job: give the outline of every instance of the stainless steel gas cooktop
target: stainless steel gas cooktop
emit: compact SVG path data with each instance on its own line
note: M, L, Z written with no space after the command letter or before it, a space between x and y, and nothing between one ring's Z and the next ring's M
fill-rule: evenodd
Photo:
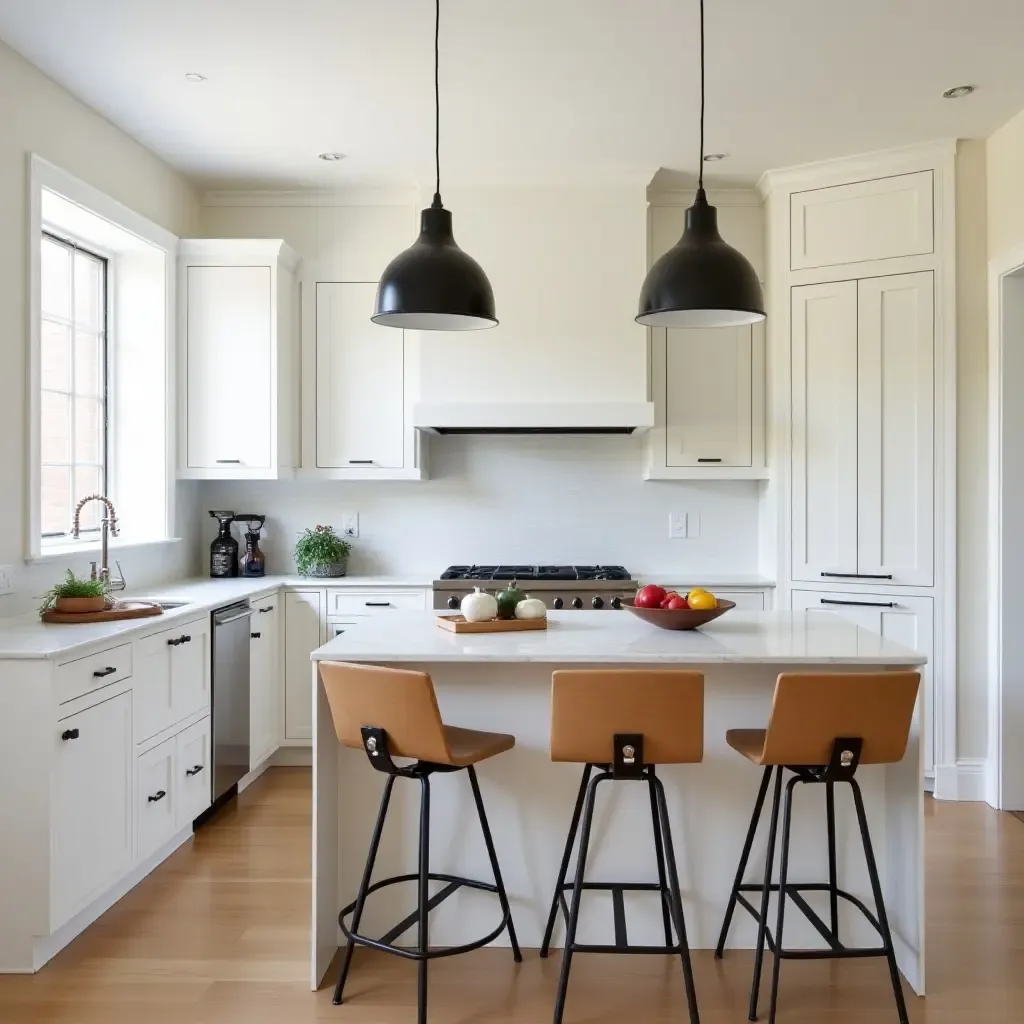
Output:
M515 582L519 589L542 600L550 609L619 609L624 599L632 598L638 586L624 567L603 565L574 566L570 565L460 565L449 567L433 584L434 608L458 609L462 598L478 587L485 590L495 591Z

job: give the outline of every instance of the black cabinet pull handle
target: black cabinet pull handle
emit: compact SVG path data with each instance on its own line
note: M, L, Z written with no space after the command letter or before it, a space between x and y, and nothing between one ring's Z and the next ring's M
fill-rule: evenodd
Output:
M697 461L699 463L720 463L723 461L722 458L698 458Z
M267 613L273 611L275 606L271 604L270 606L262 607L257 609L258 613Z
M166 791L160 790L155 794L147 797L148 802L154 803L159 801L163 799L166 795Z
M185 776L195 776L203 770L203 765L196 765L190 769L186 769Z
M831 572L820 572L821 577L828 578L858 579L881 580L893 580L893 574L865 574L853 573Z
M883 602L857 601L830 599L821 598L820 603L827 605L858 606L869 607L874 607L893 608L897 606L895 602Z
M179 645L181 641L180 638L171 638L167 640L167 646L175 646Z
M107 676L116 672L116 667L108 666L103 669L95 671L92 673L94 677L99 678Z
M176 638L168 639L166 643L170 646L178 646L178 645L191 642L192 638L190 635L183 635Z
M347 462L352 465L373 465L373 459L351 459Z
M216 462L218 464L227 464L236 465L241 464L241 459L217 459Z
M261 633L258 631L254 631L256 632L251 632L250 635L251 639L258 639L261 637Z
M364 603L366 607L391 607L391 602L387 601L366 601Z
M73 740L79 738L80 733L78 728L71 728L63 731L61 737L63 741Z

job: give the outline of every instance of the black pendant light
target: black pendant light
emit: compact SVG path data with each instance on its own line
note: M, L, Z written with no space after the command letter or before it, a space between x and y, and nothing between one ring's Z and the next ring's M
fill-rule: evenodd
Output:
M717 209L708 204L703 185L705 82L704 57L704 1L700 0L700 67L701 71L700 156L698 186L694 204L686 210L684 232L678 243L658 259L650 269L642 287L637 322L647 326L685 328L728 327L754 323L766 318L762 290L755 271L747 259L722 239L717 229Z
M421 211L421 232L414 244L394 258L386 268L377 289L373 322L402 329L448 331L490 328L497 324L492 287L483 270L475 260L459 248L453 237L451 212L443 208L440 194L439 59L440 0L435 0L434 76L435 98L435 155L436 185L431 207Z

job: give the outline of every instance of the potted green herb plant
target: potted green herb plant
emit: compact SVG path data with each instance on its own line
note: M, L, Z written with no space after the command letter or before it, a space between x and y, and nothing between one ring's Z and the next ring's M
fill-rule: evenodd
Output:
M315 577L340 577L346 574L347 560L351 550L349 542L336 534L332 526L317 525L314 529L307 528L300 536L295 547L295 558L297 570L301 575Z
M55 585L42 596L41 614L51 609L61 613L72 614L81 614L102 611L108 606L107 582L101 579L80 579L69 569L66 574L66 578Z

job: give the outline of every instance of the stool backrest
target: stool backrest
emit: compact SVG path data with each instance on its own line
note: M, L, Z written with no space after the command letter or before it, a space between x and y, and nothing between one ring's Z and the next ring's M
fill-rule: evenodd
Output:
M697 763L703 759L703 731L704 678L702 672L677 670L612 670L585 669L555 671L552 678L550 755L552 760L579 763L612 763L615 734L643 734L643 761L648 764Z
M906 749L921 677L918 671L889 671L868 673L781 673L777 680L761 763L767 765L824 765L829 763L834 740L838 738L860 738L863 742L860 763L893 763L902 760Z
M328 700L337 737L346 746L362 748L361 726L381 727L387 734L389 754L442 763L448 762L449 755L432 681L426 672L347 663L320 662L319 669Z

